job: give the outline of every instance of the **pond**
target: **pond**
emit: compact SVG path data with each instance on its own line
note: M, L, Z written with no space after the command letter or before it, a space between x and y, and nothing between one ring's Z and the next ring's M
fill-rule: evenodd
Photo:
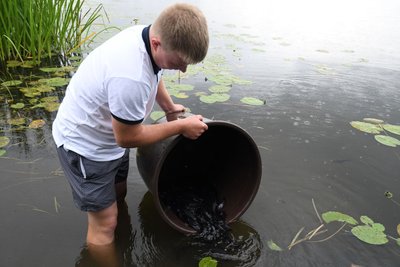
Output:
M239 125L251 135L259 148L263 170L261 184L254 201L238 222L232 225L233 231L246 242L237 254L211 250L169 227L159 216L136 165L135 150L131 151L130 175L128 181L127 209L123 212L117 235L117 248L123 256L125 266L197 266L200 259L209 255L217 260L220 266L397 266L400 259L400 246L396 242L400 234L400 148L382 144L376 140L376 133L367 133L353 127L350 123L368 118L379 119L385 124L400 125L400 3L394 0L376 1L288 1L215 1L205 0L196 2L208 18L211 38L210 50L205 62L181 77L181 83L192 85L188 91L174 90L174 101L186 105L192 112L214 120L223 120ZM2 148L6 153L0 157L1 178L0 195L0 266L93 266L85 248L86 215L75 208L68 185L60 168L51 134L51 124L57 112L42 108L26 108L34 106L18 89L9 86L9 91L1 89L0 136L7 136L11 142ZM90 0L86 4L93 7L102 2L109 17L107 24L123 28L135 23L150 24L160 11L173 1ZM354 217L359 226L372 227L365 219L367 217L379 224L374 233L384 235L389 242L379 245L361 241L352 231L355 226L341 222L322 223L320 216L327 211L336 211ZM209 88L217 83L210 79L209 69L232 78L226 99L216 102L204 97L211 94ZM9 74L1 73L4 80L29 74L25 81L35 80L36 75L51 75L39 70L13 69ZM54 102L62 100L65 87L61 86L54 91L42 93L37 98L51 96ZM25 126L35 119L46 124L39 128L19 126L10 119L22 119ZM6 101L11 95L15 102L26 103L24 108L10 106ZM243 98L261 100L261 106L243 102ZM398 134L385 130L379 134L400 139ZM116 32L110 31L99 36L97 43ZM177 73L165 72L166 80Z

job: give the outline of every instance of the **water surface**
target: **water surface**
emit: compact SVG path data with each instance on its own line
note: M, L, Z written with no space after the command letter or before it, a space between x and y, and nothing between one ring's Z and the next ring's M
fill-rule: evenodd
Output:
M228 102L207 105L200 101L194 92L206 92L213 82L205 81L206 74L200 73L183 81L195 85L195 89L187 99L174 99L190 108L193 113L199 113L210 119L229 121L239 125L248 131L259 147L263 164L262 182L254 202L233 228L247 243L242 255L228 255L203 246L173 230L160 218L144 183L138 173L135 161L135 150L132 150L126 213L119 229L118 245L126 266L195 266L202 257L210 255L219 259L219 266L372 266L397 266L400 259L400 247L392 240L387 244L380 246L366 244L354 237L347 228L327 241L318 243L304 242L288 250L288 246L301 227L307 233L320 225L312 200L320 214L333 209L348 214L357 219L362 215L366 215L385 226L387 235L398 237L396 227L400 222L400 207L385 197L385 191L391 191L394 199L400 202L400 149L380 145L371 135L362 133L351 127L349 122L369 117L382 119L389 123L400 125L400 29L400 4L395 1L278 1L200 1L198 4L208 18L212 40L209 55L223 55L230 72L253 83L249 85L233 85ZM29 116L46 119L47 126L37 130L16 130L5 123L11 114L6 104L2 104L0 115L3 134L12 138L5 157L0 158L1 177L0 196L0 252L0 266L91 266L84 246L86 227L86 215L74 208L69 188L60 169L51 135L51 122L56 113L32 112ZM91 1L87 5L92 6L102 2L109 15L111 25L117 25L122 28L132 25L133 18L144 24L150 24L161 9L173 2L169 1ZM245 106L239 99L247 96L265 100L265 106ZM323 239L336 231L341 224L331 224L328 233L314 240ZM275 252L266 245L271 239L285 251Z

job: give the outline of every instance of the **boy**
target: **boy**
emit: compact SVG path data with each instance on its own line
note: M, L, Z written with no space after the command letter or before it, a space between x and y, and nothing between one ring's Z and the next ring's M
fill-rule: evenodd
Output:
M161 69L175 69L185 72L188 64L198 63L204 59L208 49L209 39L206 19L200 10L190 4L175 4L165 9L151 26L133 26L119 33L91 52L81 64L71 80L53 125L53 135L62 167L71 187L75 204L88 214L87 244L96 245L108 245L113 243L118 214L117 201L123 200L126 194L126 182L129 166L129 148L150 144L180 133L190 139L197 139L207 128L200 114L186 118L159 124L146 125L142 123L150 113L155 101L168 114L185 110L183 106L174 103L166 90L161 77Z

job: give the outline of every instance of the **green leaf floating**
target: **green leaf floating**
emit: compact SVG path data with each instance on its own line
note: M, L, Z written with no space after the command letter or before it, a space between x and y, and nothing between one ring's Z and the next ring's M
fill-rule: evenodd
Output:
M56 102L46 102L45 104L44 102L44 107L46 111L51 112L57 111L60 105L60 103Z
M400 135L400 125L384 124L382 126L385 130L390 132L394 134Z
M181 99L189 98L189 94L188 96L185 92L174 91L170 91L169 93L170 95L175 97Z
M215 94L207 95L201 95L199 100L205 103L211 104L217 102L224 102L230 99L230 95L223 93L222 94L214 93Z
M385 135L376 135L374 136L375 140L384 145L392 147L396 147L396 146L400 145L400 140L397 139L393 137Z
M150 114L150 118L154 121L156 121L165 116L165 112L161 111L154 111Z
M365 225L356 226L351 229L351 232L360 240L369 244L378 245L386 244L389 240L388 240L386 235L384 232L385 228L382 224L378 223L374 223L373 220L366 216L361 216L360 219Z
M0 149L0 157L4 156L6 154L6 150L2 149Z
M334 211L329 211L322 214L322 219L327 223L333 222L334 221L345 222L351 225L355 225L359 223L352 217L350 216L349 215Z
M271 240L268 240L267 243L268 246L271 250L276 251L282 251L282 248L281 248L275 243Z
M243 103L251 105L264 105L265 103L264 101L256 98L250 97L245 97L240 100Z
M384 122L383 120L374 118L364 118L363 121L368 123L377 124L383 124Z
M190 91L194 89L194 86L189 84L170 84L169 87L170 90L185 91Z
M10 107L14 109L21 109L25 107L24 103L17 103L10 106Z
M36 119L38 120L34 120L29 124L28 128L33 129L41 128L46 124L44 120L42 119Z
M366 122L357 121L354 121L350 122L351 126L361 131L368 133L375 134L379 134L382 130L382 128L378 125Z
M41 79L40 78L39 83L46 84L50 86L59 87L67 85L69 83L69 79L68 78L54 77L56 78Z
M74 69L74 67L70 66L65 66L63 67L46 67L40 68L41 71L49 73L54 72L66 72L73 71Z
M1 136L0 139L0 148L2 148L8 145L10 141L10 140L9 138L5 136Z
M214 259L210 257L205 257L201 259L198 266L201 267L217 267L217 263L219 263Z
M6 87L12 86L16 86L22 84L22 81L18 80L9 80L11 81L7 81L0 84Z
M216 93L225 93L230 91L231 89L231 87L230 86L222 85L215 85L211 86L208 90L211 92Z
M8 123L14 126L19 126L25 124L26 119L23 117L21 118L11 118L7 120L7 124Z
M9 60L11 61L7 61L7 67L13 68L18 66L22 65L22 62L14 60Z

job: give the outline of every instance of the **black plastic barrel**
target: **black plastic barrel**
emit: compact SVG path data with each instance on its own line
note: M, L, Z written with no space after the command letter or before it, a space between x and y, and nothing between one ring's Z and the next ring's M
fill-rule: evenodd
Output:
M232 123L224 121L217 121L205 119L204 121L208 126L208 130L196 140L190 140L181 135L174 136L154 144L137 148L136 158L139 171L153 197L157 209L164 220L175 229L186 234L191 234L196 232L175 215L162 201L162 195L170 192L169 188L174 185L185 186L195 185L199 183L205 183L213 185L224 202L224 210L227 223L235 222L248 208L252 202L258 190L262 172L262 166L258 148L251 136L242 128ZM164 119L156 123L164 123Z

